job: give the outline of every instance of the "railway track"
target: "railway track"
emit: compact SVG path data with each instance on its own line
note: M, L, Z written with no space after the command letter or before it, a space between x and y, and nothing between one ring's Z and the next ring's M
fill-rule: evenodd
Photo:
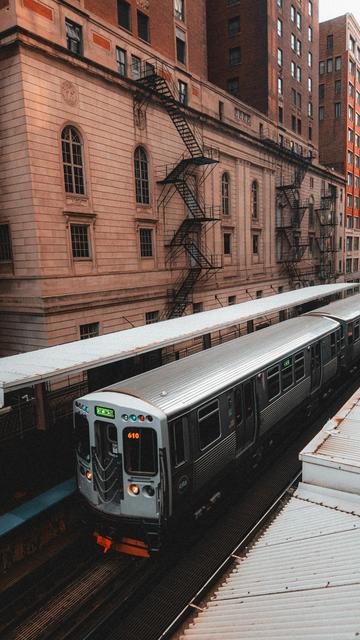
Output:
M334 413L344 402L344 389L329 403L317 408L317 419L292 443L288 442L280 457L274 458L258 478L246 486L244 478L240 493L237 486L231 485L221 507L206 518L203 524L178 535L164 552L148 561L121 556L94 556L82 565L74 561L66 576L56 582L56 571L53 576L53 589L33 605L31 612L21 608L18 600L16 620L7 619L5 626L0 627L0 637L4 640L107 640L155 640L167 637L174 627L174 620L180 621L191 603L197 602L205 584L210 585L220 566L231 561L231 553L248 534L287 487L291 478L299 472L298 452L322 426L326 418ZM359 386L358 375L346 389L346 397Z

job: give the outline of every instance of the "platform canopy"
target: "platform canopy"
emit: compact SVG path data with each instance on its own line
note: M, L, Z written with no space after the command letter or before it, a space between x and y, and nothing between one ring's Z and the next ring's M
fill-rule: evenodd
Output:
M6 357L0 359L0 407L4 406L4 393L30 385L34 385L138 355L157 349L172 345L264 316L336 294L351 288L359 287L359 283L341 283L335 284L312 286L238 304L129 329L100 336Z

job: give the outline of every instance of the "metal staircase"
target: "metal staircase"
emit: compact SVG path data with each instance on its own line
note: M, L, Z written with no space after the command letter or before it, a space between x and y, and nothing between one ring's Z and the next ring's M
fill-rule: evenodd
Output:
M171 199L169 194L174 188L185 204L188 216L174 233L168 245L170 258L173 262L180 252L185 251L190 265L182 276L175 289L168 292L168 298L165 317L170 318L181 316L184 312L197 282L213 273L221 267L218 260L209 254L204 243L199 238L209 223L213 224L217 220L214 215L214 207L209 210L191 185L191 181L200 167L214 166L218 161L209 155L205 154L200 136L195 131L194 127L189 124L183 105L179 99L178 90L172 79L172 70L160 60L154 58L143 63L141 75L136 84L146 93L137 96L138 103L145 102L151 94L161 102L172 121L184 144L190 156L181 158L178 163L166 169L165 176L158 182L164 186L157 205L167 206Z
M337 197L336 186L323 192L321 196L320 207L315 210L318 223L318 231L315 237L318 246L320 257L318 268L318 276L321 281L326 282L330 282L335 280L337 275L336 270L336 227L337 223L336 214L336 208L335 206Z

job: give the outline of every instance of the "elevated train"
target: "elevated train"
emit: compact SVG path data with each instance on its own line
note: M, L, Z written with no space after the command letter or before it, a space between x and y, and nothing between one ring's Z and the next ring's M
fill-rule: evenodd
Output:
M360 357L360 294L331 304L318 310L264 329L110 386L76 400L74 404L74 420L77 443L77 473L79 490L93 519L98 541L106 549L113 546L119 550L145 556L152 550L158 550L165 532L190 511L195 512L206 498L216 497L216 488L222 476L237 468L241 469L254 456L260 457L274 437L285 426L291 428L289 417L296 413L300 415L320 398Z

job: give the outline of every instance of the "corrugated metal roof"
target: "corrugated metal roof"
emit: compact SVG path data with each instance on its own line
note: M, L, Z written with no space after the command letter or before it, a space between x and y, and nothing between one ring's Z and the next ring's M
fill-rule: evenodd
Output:
M181 360L105 388L108 392L114 387L120 391L138 396L160 409L166 414L173 414L190 405L199 404L213 393L225 388L242 378L248 377L286 356L300 349L312 339L325 335L338 327L338 323L331 319L306 315L266 328L257 333L250 334L193 355Z
M47 381L60 376L78 372L173 344L272 313L351 288L358 287L357 283L340 283L342 284L321 285L288 292L223 308L183 317L101 336L83 341L78 341L0 359L0 406L3 406L4 392L31 384Z
M336 301L324 306L317 310L312 311L311 314L324 314L345 321L350 321L359 316L360 312L360 295L356 295L348 298L344 300Z
M288 640L344 640L357 637L360 632L360 517L303 500L300 494L291 498L274 521L245 553L207 603L204 612L197 615L194 621L180 637L184 639L229 640L278 640L282 638Z

